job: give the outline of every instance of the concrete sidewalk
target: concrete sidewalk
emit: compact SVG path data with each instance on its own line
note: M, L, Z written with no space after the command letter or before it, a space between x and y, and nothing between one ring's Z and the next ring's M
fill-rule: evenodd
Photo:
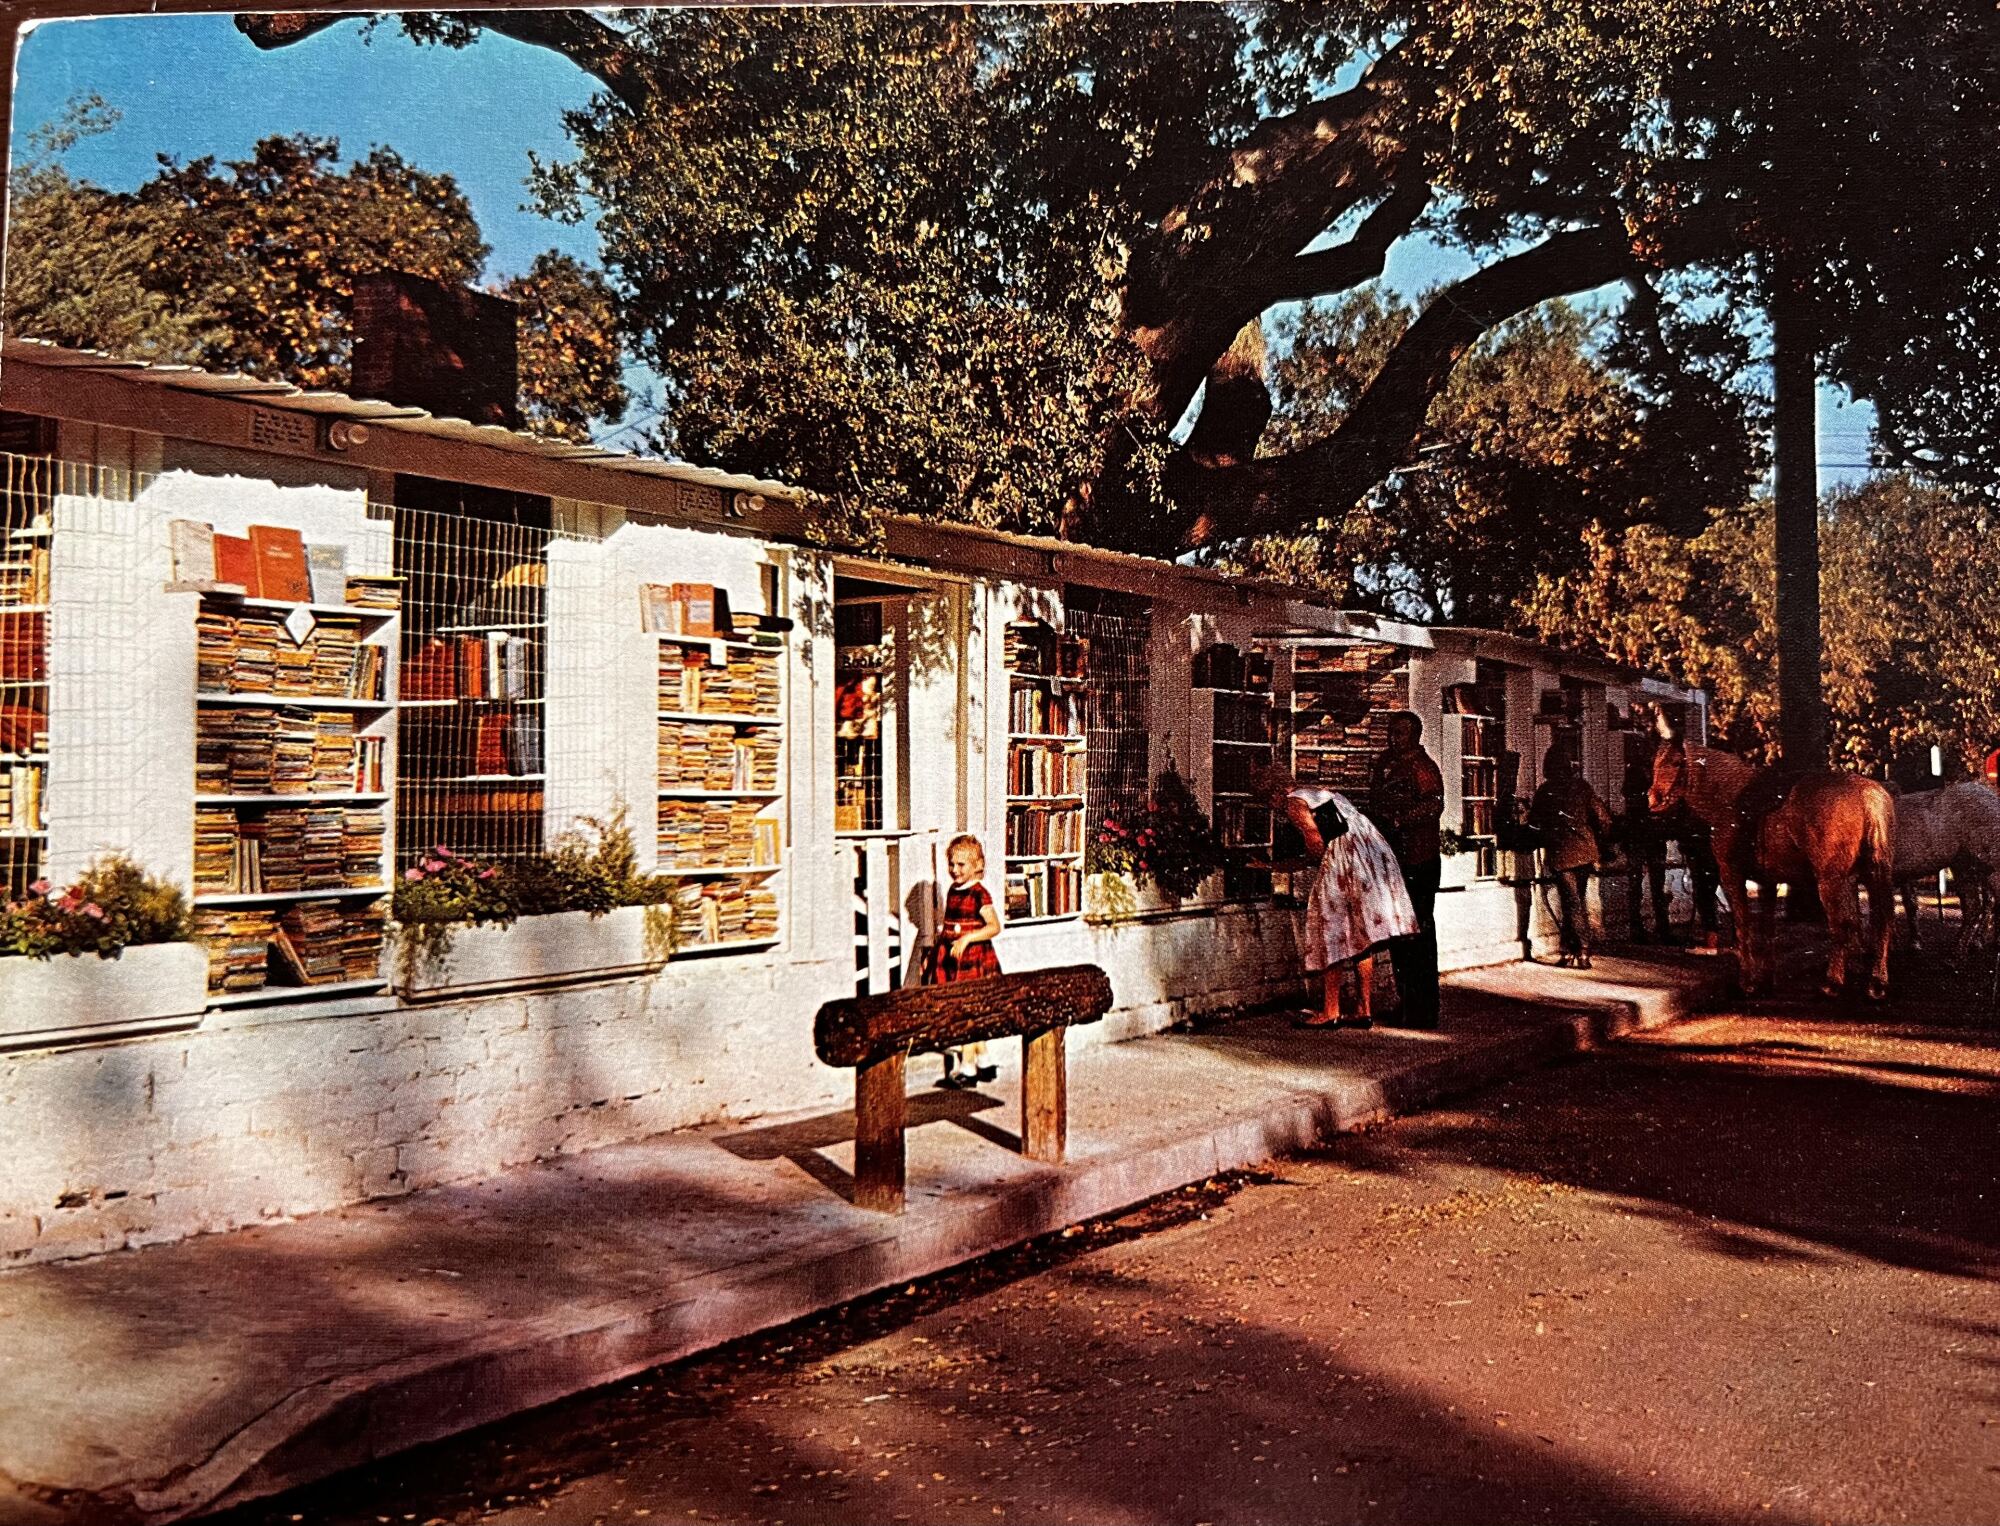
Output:
M1515 964L1452 978L1443 1032L1300 1032L1272 1015L1074 1053L1070 1067L1071 1160L1055 1168L1016 1155L1019 1081L1008 1071L983 1095L924 1090L911 1099L908 1212L891 1218L849 1204L852 1118L844 1113L663 1136L456 1187L182 1243L0 1273L0 1522L170 1520L259 1496L572 1394L1047 1232L1503 1078L1621 1031L1664 1024L1717 998L1733 962L1663 953L1602 961L1590 975Z

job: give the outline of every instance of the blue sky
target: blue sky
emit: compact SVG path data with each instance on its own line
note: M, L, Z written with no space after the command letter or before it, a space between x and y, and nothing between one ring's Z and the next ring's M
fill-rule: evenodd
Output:
M71 98L95 92L124 114L113 132L81 142L66 158L72 172L112 189L129 189L151 175L162 152L180 159L245 157L261 137L300 132L338 138L348 158L385 143L426 171L451 173L467 196L492 251L488 277L519 273L537 252L553 247L594 263L598 250L591 227L556 224L522 209L530 151L553 160L569 153L561 115L589 101L592 81L557 55L490 35L464 50L414 46L390 23L377 27L364 47L358 19L271 54L258 51L239 35L228 16L168 16L49 22L36 27L22 42L15 95L14 153L20 156L26 133L58 116ZM1840 467L1865 461L1870 410L1825 387L1820 398L1822 485L1863 475ZM1410 294L1470 271L1472 262L1455 252L1408 240L1391 254L1387 283ZM647 375L636 370L631 380L650 392Z

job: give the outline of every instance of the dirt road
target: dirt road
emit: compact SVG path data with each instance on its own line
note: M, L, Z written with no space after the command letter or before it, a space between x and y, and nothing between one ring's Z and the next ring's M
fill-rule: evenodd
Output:
M1684 1025L1485 1095L1460 1111L1407 1120L1258 1176L1192 1190L1114 1224L1089 1226L916 1287L261 1507L254 1522L873 1522L2000 1521L2000 1031L1920 1023L1897 1026L1804 1007Z

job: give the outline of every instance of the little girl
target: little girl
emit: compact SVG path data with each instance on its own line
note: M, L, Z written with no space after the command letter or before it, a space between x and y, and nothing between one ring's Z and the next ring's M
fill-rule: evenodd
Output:
M986 868L982 845L977 836L962 833L948 844L947 862L952 884L945 900L933 973L937 983L945 984L999 974L1000 967L993 941L1001 929L1001 919L990 894L980 881ZM997 1068L984 1062L984 1043L974 1043L943 1051L944 1074L938 1085L962 1090L997 1078Z

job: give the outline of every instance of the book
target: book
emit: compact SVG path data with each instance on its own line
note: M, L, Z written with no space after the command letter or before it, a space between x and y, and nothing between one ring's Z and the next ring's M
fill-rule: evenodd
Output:
M178 584L205 585L216 580L214 533L211 525L206 522L183 519L170 520L168 525L173 579Z
M242 588L246 596L261 597L257 558L249 538L217 534L212 537L214 575L217 582Z
M642 630L648 633L663 634L680 634L680 607L671 586L660 584L643 584L640 589Z
M713 585L686 583L672 584L674 598L680 606L680 634L716 636L716 590Z
M346 565L346 547L341 545L313 544L305 548L312 603L326 605L339 605L345 603L347 594Z
M249 536L254 555L259 596L266 599L302 603L311 602L313 592L302 535L295 529L252 524Z
M351 574L345 580L345 602L356 607L392 611L400 609L404 579L396 576Z

